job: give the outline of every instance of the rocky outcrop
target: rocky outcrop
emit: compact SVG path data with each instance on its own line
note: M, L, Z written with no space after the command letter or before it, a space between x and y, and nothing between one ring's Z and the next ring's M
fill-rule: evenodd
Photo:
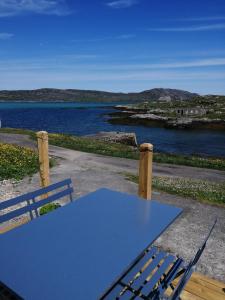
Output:
M189 118L177 118L179 119L175 119L167 121L166 126L166 127L177 128L187 128L191 126L193 122L193 119Z
M221 129L225 129L225 121L220 119L216 119L200 118L176 118L178 119L168 120L166 123L166 127L169 128L210 128Z
M137 147L137 142L136 135L135 133L117 132L100 132L94 135L90 135L86 136L86 137L104 141L112 143L116 143L125 144L130 146Z
M152 114L146 113L148 114L137 114L130 116L130 118L135 119L141 119L152 120L156 121L154 120L161 121L166 121L169 119L166 117L161 116L153 114Z

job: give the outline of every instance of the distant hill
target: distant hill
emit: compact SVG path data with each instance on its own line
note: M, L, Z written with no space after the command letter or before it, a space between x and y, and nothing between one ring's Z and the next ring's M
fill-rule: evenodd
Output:
M147 90L140 93L141 96L146 98L147 99L151 98L153 100L162 100L166 99L171 100L188 100L193 98L194 97L198 96L198 94L182 90L172 89L154 88L156 89Z
M115 101L116 102L137 101L162 100L188 100L198 95L187 91L172 89L155 88L155 89L148 90L138 93L117 93L100 91L88 90L66 89L61 89L43 88L45 89L29 90L4 90L0 91L0 101L55 101L55 102L59 101L74 102L72 101L83 102L88 102L92 101L107 102Z

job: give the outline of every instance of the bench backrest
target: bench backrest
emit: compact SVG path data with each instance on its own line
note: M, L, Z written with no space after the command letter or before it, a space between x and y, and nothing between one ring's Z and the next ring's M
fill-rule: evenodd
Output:
M60 182L50 185L49 186L17 197L0 203L0 213L2 213L2 210L10 210L0 215L0 224L4 222L8 221L16 217L18 217L26 213L30 213L30 218L33 219L33 213L34 211L37 218L38 214L38 208L39 208L49 203L53 202L62 198L66 196L70 196L70 200L72 203L72 196L73 190L72 183L71 179L67 179ZM13 211L13 206L18 205L24 203L25 205L21 207L16 207ZM45 198L40 200L41 196L45 196L43 195L47 195ZM60 192L56 190L61 189ZM56 192L54 194L51 192ZM51 193L50 195L47 193Z

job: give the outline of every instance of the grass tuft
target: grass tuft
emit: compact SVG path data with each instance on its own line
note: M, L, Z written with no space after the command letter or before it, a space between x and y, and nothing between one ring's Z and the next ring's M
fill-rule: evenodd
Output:
M213 183L206 181L190 179L185 178L167 177L160 177L154 176L153 178L152 185L154 190L167 192L167 193L181 196L185 198L190 198L202 202L210 204L216 204L225 207L225 184L217 183ZM138 183L138 176L128 173L124 173L126 179L136 183Z

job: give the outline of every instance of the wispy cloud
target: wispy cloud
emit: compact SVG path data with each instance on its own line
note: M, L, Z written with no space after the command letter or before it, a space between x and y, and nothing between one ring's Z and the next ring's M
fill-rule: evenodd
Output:
M56 59L62 59L75 60L79 60L77 61L81 60L90 59L95 59L99 57L98 55L94 54L65 54L63 55L57 56Z
M195 17L181 18L177 20L186 21L214 21L225 20L225 16L221 16L223 15L219 16L207 16Z
M156 69L154 70L161 69L172 69L191 68L212 67L225 66L225 58L209 58L207 59L187 61L179 61L159 63L147 64L126 64L114 65L108 66L108 69L132 70L139 70Z
M75 39L71 41L74 42L78 42L76 43L83 42L98 42L110 40L126 40L131 39L136 37L136 35L134 34L120 34L122 35L114 36L108 36L96 38L79 39Z
M7 40L13 37L14 35L10 33L0 33L0 40Z
M44 14L55 15L59 16L68 15L70 12L66 4L66 0L0 0L0 17L6 17L23 14L30 13Z
M126 39L124 40L128 39L131 39L137 36L134 34L123 34L116 37L118 39L123 39L121 40Z
M225 30L225 23L221 23L219 24L202 25L196 26L178 27L171 27L153 28L149 28L146 30L150 31L165 32L188 32L205 31L221 30Z
M94 64L82 60L79 62L70 58L70 54L68 54L68 59L56 57L41 59L16 59L0 60L0 73L4 73L4 77L1 78L0 85L0 89L17 89L40 88L44 86L63 88L69 88L74 87L74 81L78 88L89 89L128 91L149 89L150 86L154 87L159 85L164 86L180 88L191 90L194 88L198 91L204 93L218 93L225 94L224 86L225 74L224 68L217 68L213 67L210 71L205 67L221 65L225 66L225 57L220 60L211 59L185 62L186 61L180 61L168 63L154 64L145 65L145 64L122 65L118 63L116 67L111 61L102 64L102 60ZM90 54L74 54L75 58L79 56L83 57ZM194 66L201 68L198 69L186 68Z
M194 50L190 52L189 50L183 51L175 50L171 52L161 53L151 53L144 55L142 54L134 55L127 58L131 60L129 61L134 61L138 60L142 61L145 60L160 59L164 59L185 58L191 59L192 58L197 58L201 57L201 58L205 57L210 58L216 58L225 57L225 49L215 49L209 50L205 49L207 50Z
M138 3L140 1L136 0L114 0L116 1L112 1L105 4L110 7L115 9L126 8L130 7Z
M61 69L71 71L75 70L89 73L90 72L100 72L104 74L108 72L113 73L127 72L127 74L139 72L152 72L159 71L166 72L170 70L180 70L188 73L188 69L192 69L192 72L196 72L198 68L198 70L204 70L207 68L212 67L209 73L210 73L216 68L222 67L221 71L225 75L224 69L225 63L225 57L217 58L211 58L195 60L191 60L187 61L183 60L170 62L154 63L145 64L143 63L127 63L129 64L113 63L112 65L111 61L104 60L104 64L102 61L102 56L93 54L68 54L64 55L58 56L42 59L35 59L11 60L0 60L0 71L19 70L43 70L47 71ZM100 57L100 61L98 60Z

